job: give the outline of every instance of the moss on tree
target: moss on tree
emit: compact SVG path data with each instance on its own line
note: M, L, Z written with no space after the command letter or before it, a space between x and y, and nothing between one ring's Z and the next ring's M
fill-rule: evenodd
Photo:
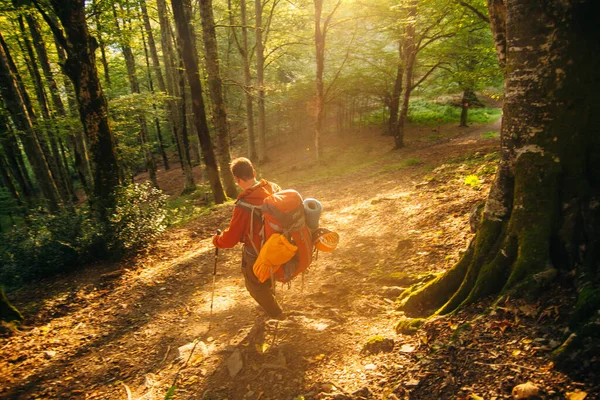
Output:
M3 289L0 287L0 321L11 322L16 321L20 322L24 319L21 313L10 303L5 294Z

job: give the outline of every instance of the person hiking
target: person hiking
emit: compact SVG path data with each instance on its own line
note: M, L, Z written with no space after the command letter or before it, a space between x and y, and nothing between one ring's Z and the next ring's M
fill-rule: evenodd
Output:
M274 193L281 191L280 187L276 184L263 179L256 180L256 172L250 160L243 157L233 159L230 165L231 172L242 192L237 198L232 217L228 228L222 234L213 236L213 244L218 248L232 248L239 242L243 243L243 248L241 268L246 288L250 294L271 318L283 319L283 312L273 293L271 278L261 283L252 270L262 244L262 221L260 217L255 218L250 210L237 205L241 201L258 206L262 205L264 199Z

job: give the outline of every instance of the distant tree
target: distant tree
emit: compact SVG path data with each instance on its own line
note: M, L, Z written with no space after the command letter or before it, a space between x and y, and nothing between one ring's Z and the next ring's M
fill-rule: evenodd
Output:
M198 136L202 149L202 157L206 167L209 183L211 187L215 203L220 204L227 200L221 183L213 146L209 132L204 103L198 65L195 55L196 51L193 40L193 36L190 30L190 24L185 12L183 3L178 0L172 0L172 7L180 44L181 52L180 56L184 62L192 97L192 105Z
M223 88L219 63L219 58L215 28L215 24L212 7L212 0L199 0L205 55L206 67L208 75L208 82L209 90L212 101L213 124L215 128L217 140L218 158L221 176L224 184L226 193L229 197L233 198L237 197L237 190L235 181L229 167L231 161L230 150L230 140L229 127L223 92Z

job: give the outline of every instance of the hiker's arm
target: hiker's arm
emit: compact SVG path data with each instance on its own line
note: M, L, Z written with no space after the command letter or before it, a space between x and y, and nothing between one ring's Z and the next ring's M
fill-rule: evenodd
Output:
M233 247L238 243L242 241L244 233L244 229L247 224L248 215L240 207L234 207L232 218L229 227L220 235L215 235L213 238L213 244L219 248L229 248Z

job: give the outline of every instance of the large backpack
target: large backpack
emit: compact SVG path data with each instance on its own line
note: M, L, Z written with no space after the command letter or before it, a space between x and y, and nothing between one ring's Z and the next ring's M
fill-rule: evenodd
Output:
M253 236L254 222L255 218L261 218L262 223L261 234L261 248L255 248L256 254L259 254L262 247L269 238L275 233L280 233L291 243L299 248L291 260L271 272L273 279L285 283L290 281L308 268L312 261L313 244L311 233L305 222L305 209L301 195L296 190L284 190L272 194L265 198L261 206L253 205L241 199L237 201L236 205L245 209L251 213L251 219L249 236L254 247Z

